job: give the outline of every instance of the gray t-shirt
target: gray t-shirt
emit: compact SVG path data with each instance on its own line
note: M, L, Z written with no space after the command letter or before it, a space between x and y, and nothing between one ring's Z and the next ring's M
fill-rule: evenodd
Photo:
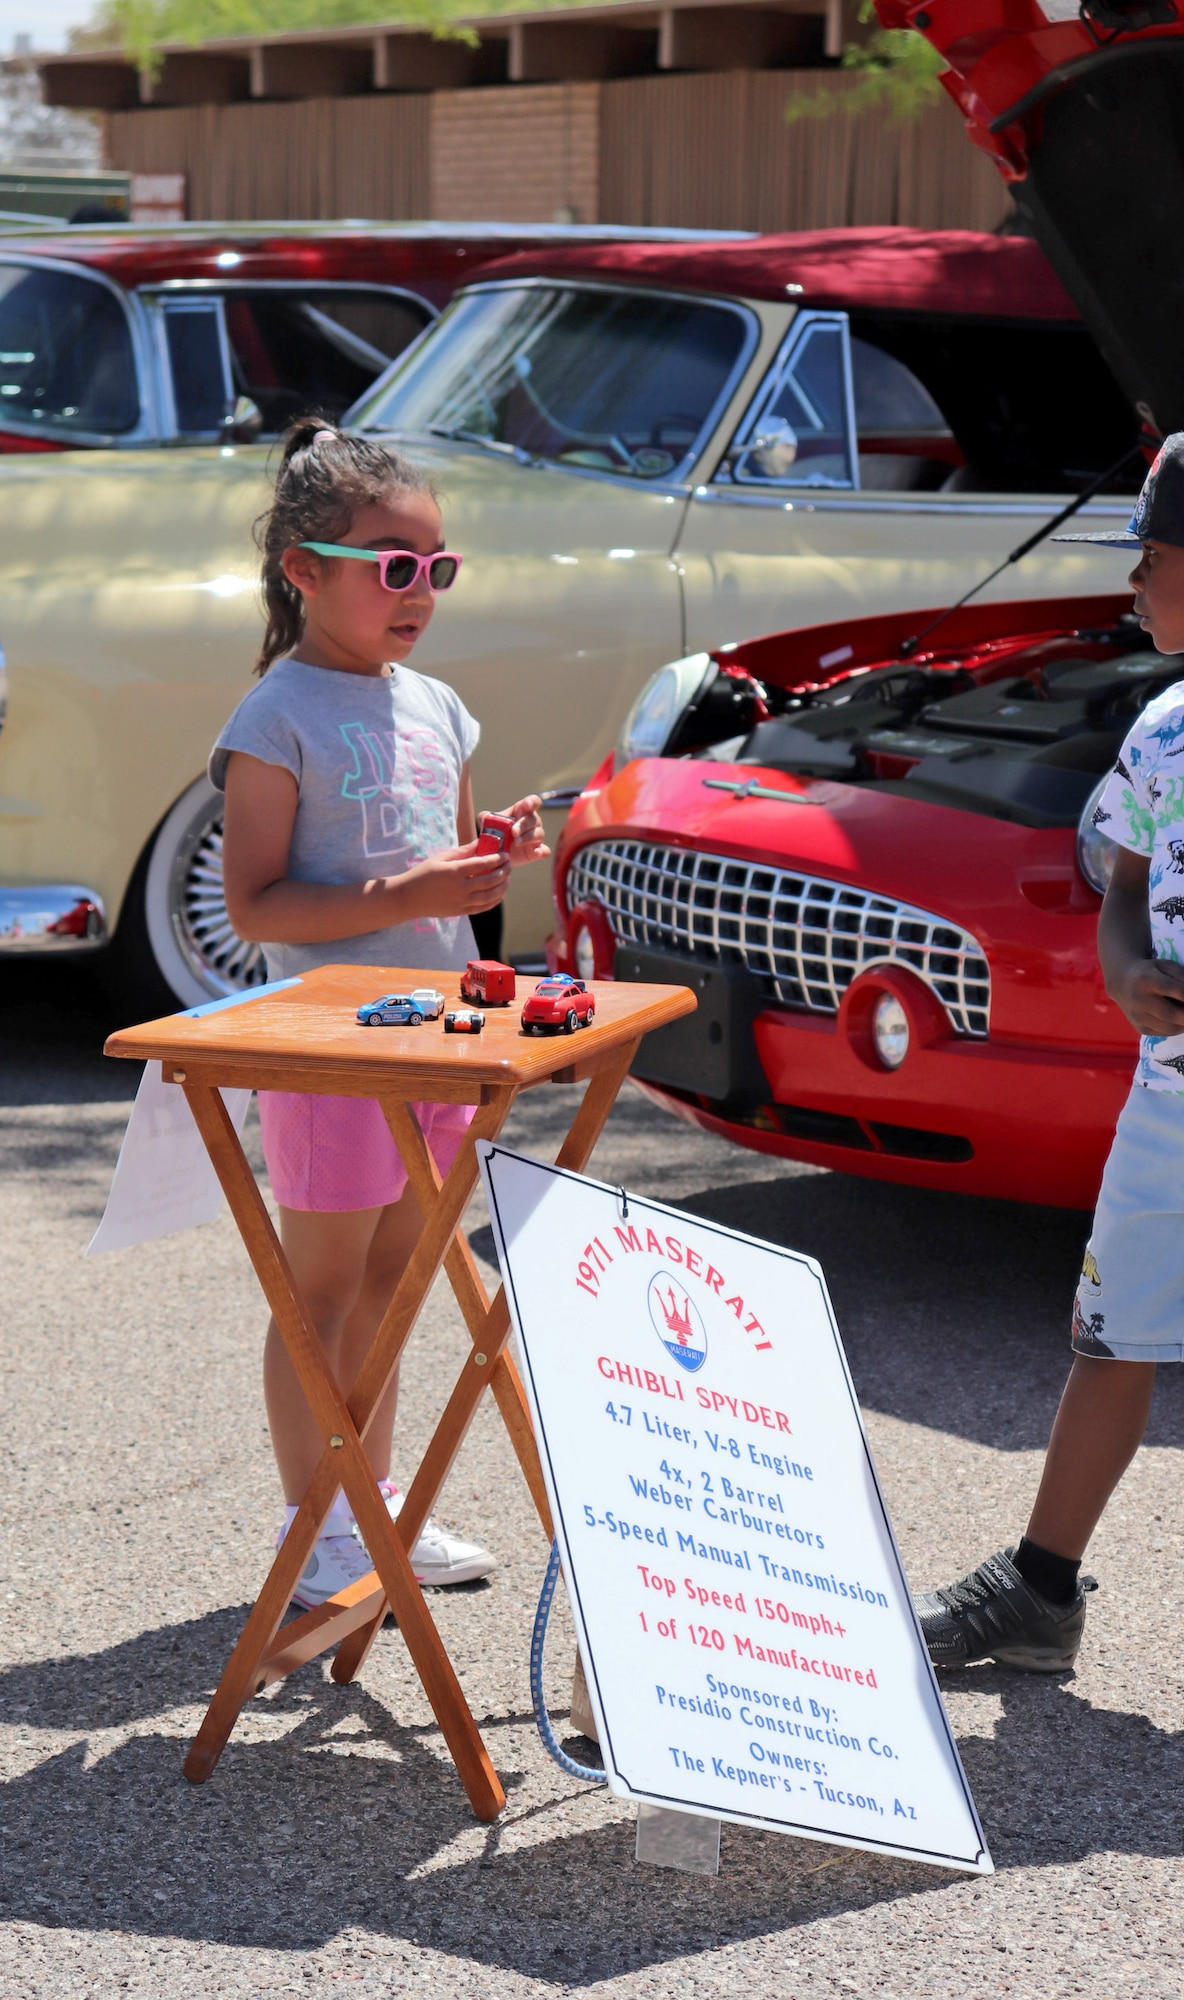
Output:
M209 778L224 791L228 752L240 751L293 772L299 791L288 866L290 879L320 883L350 883L403 873L435 852L458 845L457 810L461 771L479 740L479 727L452 688L397 664L388 676L373 677L316 667L290 657L275 664L240 703L224 727L209 758ZM335 962L455 970L476 954L473 933L467 917L423 919L339 940L311 944L264 943L269 978L283 978Z

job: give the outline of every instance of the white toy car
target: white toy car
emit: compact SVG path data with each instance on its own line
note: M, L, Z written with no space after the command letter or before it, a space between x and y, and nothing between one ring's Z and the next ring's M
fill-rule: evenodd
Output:
M485 1015L479 1011L469 1008L460 1008L446 1013L444 1017L444 1032L450 1034L480 1034L485 1026Z

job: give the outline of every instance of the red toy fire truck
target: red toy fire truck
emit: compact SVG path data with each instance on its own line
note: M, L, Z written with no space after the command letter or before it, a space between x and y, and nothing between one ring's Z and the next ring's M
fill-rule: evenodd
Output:
M468 962L460 980L461 995L464 1000L482 1006L501 1006L511 1004L516 998L516 983L514 968L497 961L487 960L474 960Z

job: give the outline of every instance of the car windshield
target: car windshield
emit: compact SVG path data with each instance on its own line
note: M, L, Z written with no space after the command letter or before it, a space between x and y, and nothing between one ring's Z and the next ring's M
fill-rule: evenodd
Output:
M116 294L95 280L68 272L0 264L0 427L6 418L52 432L116 435L133 430L141 414L129 320Z
M723 304L635 292L528 284L477 289L461 298L401 371L354 414L361 427L447 435L557 463L649 480L666 478L683 466L725 394L750 336L747 315Z

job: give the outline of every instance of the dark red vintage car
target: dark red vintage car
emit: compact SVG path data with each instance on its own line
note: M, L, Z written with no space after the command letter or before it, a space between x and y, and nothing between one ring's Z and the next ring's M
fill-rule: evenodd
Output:
M278 433L293 416L311 408L339 417L434 319L459 285L501 257L544 242L561 246L610 233L569 227L417 225L179 227L165 234L131 228L68 228L0 240L0 452L243 440Z
M754 1148L877 1177L1046 1203L1089 1207L1133 1066L1135 1036L1101 987L1095 927L1111 851L1093 820L1095 802L1131 721L1154 695L1184 675L1184 659L1157 655L1120 595L925 610L808 628L697 655L660 670L637 701L616 749L579 798L557 849L554 969L584 976L687 980L699 992L699 1012L643 1045L636 1072L671 1110ZM1084 0L1079 13L1022 0L954 0L917 7L877 0L885 24L922 29L950 62L945 84L1014 185L1018 209L1076 302L1127 403L1150 437L1184 427L1184 122L1180 118L1184 31L1174 0Z

